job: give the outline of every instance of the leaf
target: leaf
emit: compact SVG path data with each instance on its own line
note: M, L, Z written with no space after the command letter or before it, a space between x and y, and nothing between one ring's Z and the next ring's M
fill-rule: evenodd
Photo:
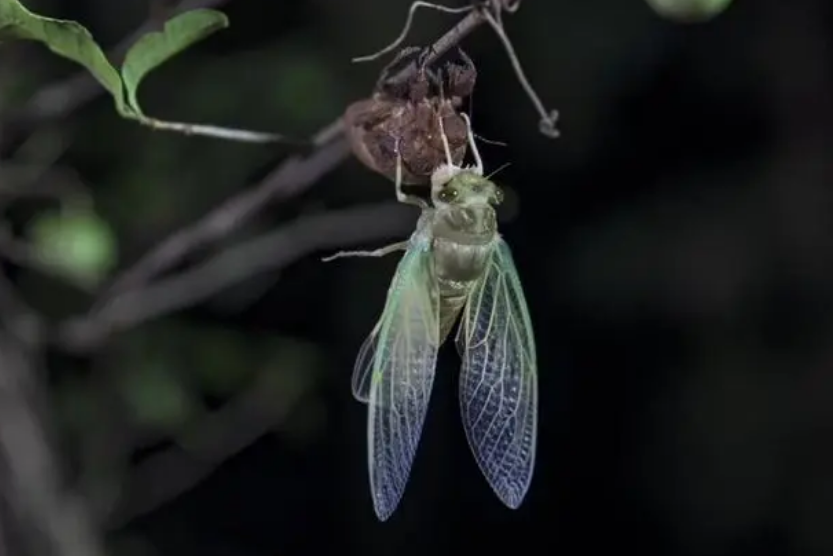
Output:
M0 0L0 43L7 38L39 41L55 53L82 65L98 80L113 97L119 113L127 118L133 116L125 103L121 79L118 72L110 63L101 49L84 26L76 22L45 17L32 13L16 0Z
M163 121L144 115L138 103L137 94L139 85L148 73L178 53L218 30L228 27L229 21L225 15L216 10L198 9L183 13L166 22L162 31L149 33L139 39L128 51L120 72L113 67L88 30L77 22L44 17L30 12L17 0L0 0L0 43L7 38L39 41L56 53L82 65L110 92L120 115L156 129L166 130L191 135L201 135L246 142L265 143L284 140L283 135L208 125Z
M145 361L139 372L128 372L121 375L119 381L120 389L136 423L144 426L173 431L186 423L199 409L198 401L177 375L175 370L158 355L154 360Z
M137 99L138 87L144 77L152 70L191 45L219 30L228 27L229 22L226 16L219 11L207 9L197 9L179 15L166 22L162 31L149 33L140 38L129 50L122 66L122 76L126 92L128 105L138 114L143 115Z
M51 268L57 273L83 287L95 287L110 272L116 261L116 240L108 223L91 211L79 210L80 211L48 212L37 216L26 230L32 242L34 253L40 262Z

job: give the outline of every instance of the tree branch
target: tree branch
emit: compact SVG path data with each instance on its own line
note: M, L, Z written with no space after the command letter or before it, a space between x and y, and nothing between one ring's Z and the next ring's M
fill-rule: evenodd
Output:
M49 556L102 556L103 552L80 497L64 488L59 465L47 431L50 427L44 413L37 371L34 367L31 356L19 342L5 334L0 334L0 486L3 490L0 495L8 504L17 535L29 554ZM7 537L10 528L4 522Z
M348 208L300 218L274 231L225 250L201 265L145 287L126 291L116 296L100 309L86 316L69 321L59 328L57 342L72 349L85 350L93 349L112 334L173 311L193 305L258 273L279 269L312 252L393 237L403 237L413 230L415 215L412 208L395 202Z

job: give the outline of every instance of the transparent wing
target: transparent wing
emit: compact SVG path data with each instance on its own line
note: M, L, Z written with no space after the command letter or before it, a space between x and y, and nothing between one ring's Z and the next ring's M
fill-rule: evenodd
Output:
M353 396L360 402L367 403L369 399L374 357L376 350L382 319L380 319L375 326L362 345L357 356L351 380L351 385Z
M534 338L526 302L508 245L500 239L484 275L473 289L463 313L457 337L457 347L463 361L460 382L460 398L462 419L471 450L482 472L499 498L510 508L517 508L527 492L534 469L537 431L537 367Z
M378 332L365 342L368 351L372 353L372 374L369 381L368 460L371 489L375 511L380 520L386 520L398 505L408 479L422 429L433 383L439 339L439 304L430 251L413 245L401 260L389 291L384 311L378 325Z

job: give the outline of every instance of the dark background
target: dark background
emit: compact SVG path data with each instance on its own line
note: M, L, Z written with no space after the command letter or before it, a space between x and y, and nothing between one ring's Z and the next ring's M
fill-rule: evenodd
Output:
M792 556L833 554L833 300L831 6L826 0L738 0L723 14L706 24L682 25L661 18L642 0L527 1L505 24L529 77L547 106L559 109L561 137L553 141L537 133L537 119L493 33L482 27L462 44L480 68L472 115L477 134L508 146L481 144L488 171L511 162L495 179L508 190L501 231L511 246L530 306L539 349L540 415L536 474L524 505L513 513L494 497L468 451L455 400L458 359L450 345L442 353L431 408L406 496L389 523L377 523L371 504L366 473L365 409L350 394L350 373L357 350L381 309L397 257L319 262L328 252L313 252L279 271L261 273L211 299L120 333L90 355L51 349L45 361L68 480L91 499L112 554L174 556L417 555L506 550L526 554L638 553L643 556ZM140 96L147 112L161 117L309 136L371 90L382 63L351 64L350 58L380 49L398 34L409 4L403 0L231 1L222 6L232 26L180 55L148 78ZM37 128L45 145L55 136L67 145L55 163L77 172L118 239L120 267L125 267L168 234L264 177L293 147L242 144L156 132L117 117L109 98L99 98ZM301 195L264 208L234 239L254 237L297 217L363 202L393 200L392 184L351 159ZM140 0L41 0L26 3L40 13L79 20L106 46L115 44L146 18L148 4ZM78 69L34 44L3 45L4 109L24 104L33 92ZM35 270L15 267L14 282L39 310L55 320L85 310L92 297ZM428 44L451 26L457 16L420 11L407 44ZM230 423L218 419L227 404L244 403L253 383L262 395L259 408ZM205 433L201 457L190 455L180 436L195 427ZM178 496L155 496L157 484L195 484ZM20 224L39 209L24 202L10 217ZM215 438L238 439L237 447L210 449ZM380 237L374 248L399 238Z

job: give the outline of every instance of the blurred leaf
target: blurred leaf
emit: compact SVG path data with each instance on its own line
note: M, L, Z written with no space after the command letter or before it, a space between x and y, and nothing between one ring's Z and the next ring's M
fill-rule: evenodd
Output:
M660 15L666 18L677 22L686 23L704 22L715 17L727 9L733 0L646 0L649 5Z
M32 13L16 0L0 0L0 43L8 38L40 41L52 51L61 56L83 65L113 96L118 112L125 116L130 116L130 109L125 105L121 79L118 72L110 63L87 29L77 22L44 17Z
M160 361L150 361L140 367L141 371L127 372L120 377L120 387L125 400L129 405L133 416L139 424L169 430L177 428L198 411L197 400L177 376L174 369Z
M312 124L319 123L321 119L331 117L341 111L343 99L337 98L338 85L334 80L333 76L324 59L312 48L303 44L285 43L279 52L275 52L271 59L272 68L266 76L266 83L276 110L280 113L282 120L288 125L303 129Z
M77 210L43 213L33 221L27 233L31 240L35 255L41 263L51 268L58 274L84 287L96 286L110 271L116 263L116 241L108 224L91 211Z
M140 38L130 49L126 55L122 68L122 76L129 105L138 114L143 114L137 99L138 87L144 77L152 70L191 45L219 30L228 27L229 22L226 16L218 11L206 9L198 9L181 14L166 22L162 31L149 33Z

